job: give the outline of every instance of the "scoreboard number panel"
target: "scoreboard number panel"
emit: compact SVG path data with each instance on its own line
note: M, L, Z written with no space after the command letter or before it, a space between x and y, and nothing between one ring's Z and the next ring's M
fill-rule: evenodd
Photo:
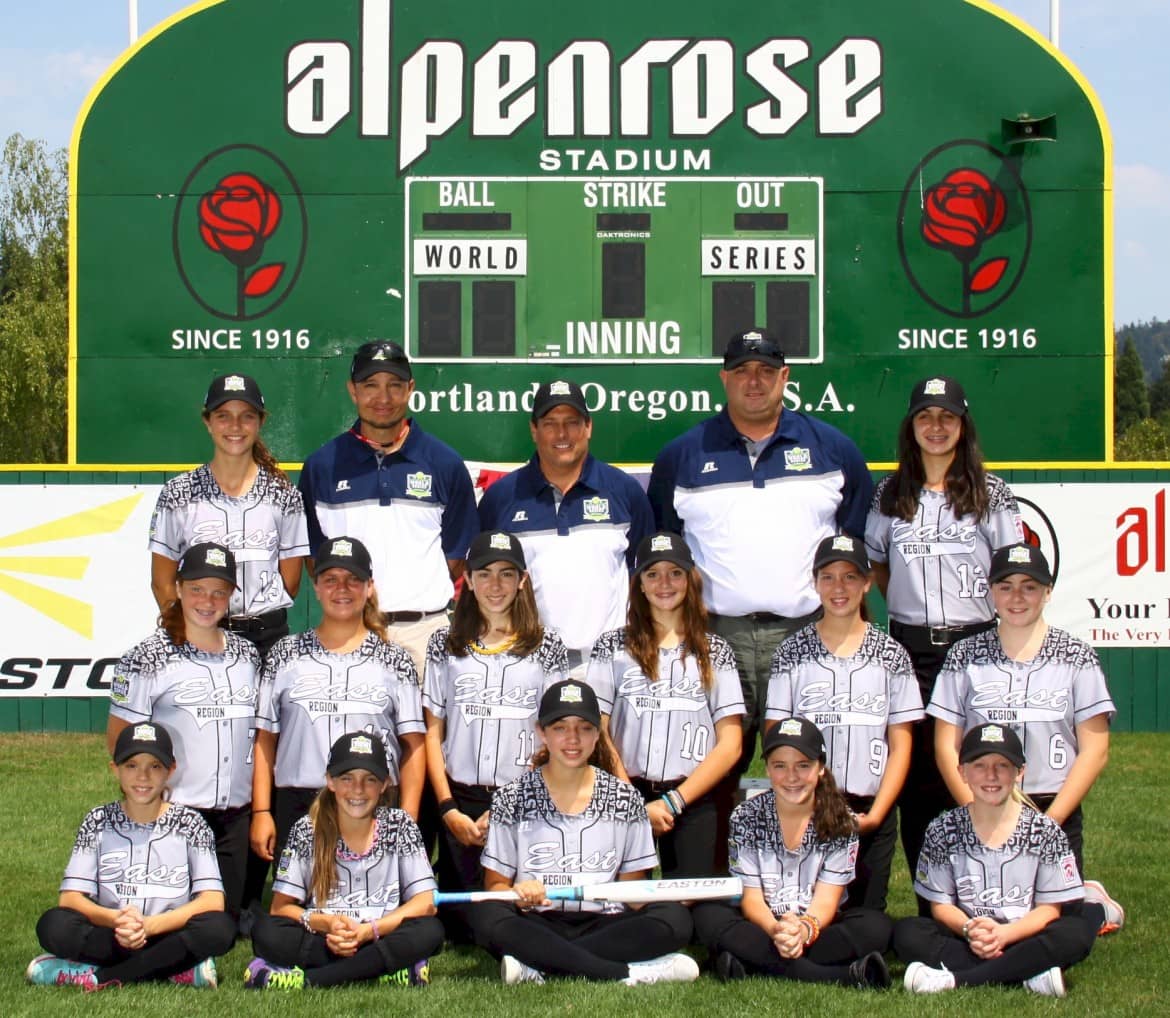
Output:
M533 177L407 178L405 257L408 268L404 330L412 357L424 362L519 361L705 363L719 358L728 336L761 323L779 336L794 363L823 363L823 179L808 177L661 177L631 178Z

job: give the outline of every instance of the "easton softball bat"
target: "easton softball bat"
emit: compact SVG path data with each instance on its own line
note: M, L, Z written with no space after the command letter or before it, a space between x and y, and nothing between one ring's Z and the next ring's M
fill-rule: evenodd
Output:
M619 881L585 885L546 888L548 900L584 900L644 904L660 901L680 902L685 901L737 898L742 895L742 884L739 878L728 877ZM434 892L435 905L489 901L515 901L517 896L513 890L468 892Z

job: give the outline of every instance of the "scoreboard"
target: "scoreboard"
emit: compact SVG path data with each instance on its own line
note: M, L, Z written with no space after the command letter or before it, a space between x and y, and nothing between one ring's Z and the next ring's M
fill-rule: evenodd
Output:
M662 177L542 177L408 178L406 182L406 261L408 265L405 329L411 355L423 361L534 360L633 362L649 358L698 363L720 357L728 336L762 323L778 336L793 363L823 361L822 278L823 180L809 177Z

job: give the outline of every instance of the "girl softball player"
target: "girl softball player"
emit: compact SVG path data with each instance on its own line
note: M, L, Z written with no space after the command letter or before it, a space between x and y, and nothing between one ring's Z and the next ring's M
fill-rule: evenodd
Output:
M1094 648L1044 621L1043 610L1051 595L1053 581L1047 561L1039 549L1023 543L999 549L992 558L989 575L999 626L955 645L947 655L927 712L936 718L935 747L940 771L946 778L955 803L970 803L973 794L956 769L963 733L980 722L994 721L1014 729L1032 762L1022 780L1022 789L1040 809L1061 826L1071 846L1079 872L1083 872L1083 801L1108 760L1110 722L1116 711ZM1102 932L1110 932L1124 923L1124 912L1097 881L1086 881L1086 900L1102 903L1109 923Z
M255 646L219 626L235 588L237 569L232 553L223 545L204 543L188 547L177 565L176 598L162 612L158 631L123 655L112 681L107 737L110 751L126 727L150 720L163 724L176 742L178 764L170 786L171 801L196 809L212 829L228 911L238 919L244 904L252 794L252 736L261 661Z
M115 741L111 766L121 786L122 799L91 810L80 827L61 887L58 906L42 915L37 925L37 937L46 952L28 965L27 979L37 985L77 985L89 990L148 980L165 980L207 989L217 986L213 957L228 952L235 938L235 923L223 912L224 900L211 830L195 810L167 801L164 791L176 767L172 741L164 726L144 721L122 729Z
M511 534L485 531L474 540L467 556L464 583L449 627L441 628L429 639L423 694L428 772L446 830L444 849L458 890L482 886L478 860L486 837L492 793L528 770L536 747L536 716L540 695L549 685L564 678L567 668L567 652L558 635L541 626L521 543Z
M851 986L885 988L891 981L881 953L888 945L892 923L884 913L863 907L839 913L846 885L853 879L858 847L855 821L826 764L826 749L822 732L809 720L791 716L766 731L762 747L771 789L743 803L732 813L730 843L731 873L744 881L741 906L705 901L694 906L695 930L715 961L716 976L725 981L756 975Z
M162 611L176 597L177 564L191 545L213 541L232 549L237 559L236 586L222 626L252 641L263 654L288 631L287 613L299 588L303 559L308 553L307 527L301 493L293 487L259 436L267 414L262 393L254 378L232 373L215 378L207 391L202 416L215 450L209 463L168 481L161 492L151 522L149 548L152 553L151 588Z
M1079 873L1065 835L1057 824L1025 802L1018 789L1026 758L1019 737L1006 725L986 723L973 727L962 740L955 770L967 793L967 805L946 812L929 826L917 868L915 890L931 902L931 916L904 919L895 926L894 941L899 958L908 963L904 986L914 993L934 993L960 986L1020 983L1035 994L1065 996L1062 970L1088 956L1097 927L1081 918L1061 915L1061 905L1079 900L1083 894Z
M573 976L632 984L696 979L699 968L688 956L675 953L688 942L692 926L686 907L665 902L640 908L590 902L549 902L545 888L644 877L656 863L650 824L639 792L613 776L611 753L601 738L601 715L596 696L588 684L564 680L549 687L541 698L538 724L543 746L534 759L535 768L494 793L483 861L486 890L514 890L517 903L484 902L470 910L478 943L500 959L503 983L544 982L546 976Z
M912 727L925 716L910 658L900 644L868 623L865 598L871 584L871 572L863 541L845 534L823 539L814 554L813 581L823 607L823 618L790 636L774 653L765 718L767 727L793 715L807 716L825 732L828 765L858 822L860 841L855 877L846 891L849 904L884 910L896 838L895 804L910 764Z
M317 552L314 588L323 616L317 628L283 639L272 649L265 663L259 698L253 790L252 848L267 861L280 853L295 821L305 814L317 794L332 743L344 733L362 729L385 742L391 781L397 785L398 805L416 817L425 776L424 727L417 674L408 652L388 641L373 585L370 556L362 542L348 536L325 540Z
M629 779L642 794L659 849L663 878L701 876L714 873L718 823L712 789L730 773L741 752L744 705L734 654L724 639L708 631L701 578L686 543L677 534L659 533L643 539L636 550L635 569L630 584L627 627L604 634L595 645L586 675L587 683L596 691L605 724L619 754L619 776Z
M411 985L430 981L425 959L442 945L443 933L432 902L435 883L419 830L408 813L379 804L392 782L384 745L378 735L364 732L346 733L330 747L324 785L307 815L296 822L283 852L274 885L270 914L257 919L252 941L257 956L246 968L245 987L286 990L374 980Z
M865 536L877 583L888 603L890 635L907 648L917 674L922 702L929 702L937 674L949 646L994 625L987 572L993 550L1023 539L1016 498L1002 479L984 470L975 427L962 386L952 378L938 376L920 380L914 387L898 436L898 468L877 485L866 525ZM952 802L934 761L932 720L928 718L912 730L911 768L898 801L903 849L910 867L917 858L927 824ZM920 914L927 914L927 902L919 900Z

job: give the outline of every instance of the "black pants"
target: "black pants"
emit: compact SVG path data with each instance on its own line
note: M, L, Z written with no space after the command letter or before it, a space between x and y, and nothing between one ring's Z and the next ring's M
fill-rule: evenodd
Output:
M1062 915L1035 935L1007 947L998 958L980 959L972 952L968 943L932 918L912 917L901 920L895 926L893 936L894 948L900 959L908 964L917 961L934 968L942 965L954 973L956 985L1018 984L1052 967L1067 968L1087 957L1095 941L1096 927L1080 918Z
M1083 840L1083 812L1082 807L1078 805L1069 815L1061 826L1068 840L1076 861L1079 873L1084 877ZM1056 793L1029 795L1040 811L1047 811L1056 797Z
M118 944L112 929L97 926L76 910L56 907L44 912L36 925L37 938L44 950L58 957L97 965L95 976L99 984L115 981L125 984L149 980L162 980L192 968L208 958L226 954L233 946L237 926L225 912L204 912L191 917L182 929L151 939L141 949L129 950Z
M268 914L257 918L253 930L253 947L256 954L271 964L287 967L298 966L304 970L307 984L322 987L371 980L383 974L396 972L438 952L443 942L442 924L435 917L423 917L404 920L394 931L364 945L353 955L346 957L332 954L323 935L306 931L300 922Z
M273 818L276 829L276 848L274 856L274 866L278 864L290 832L296 821L307 814L312 803L319 791L319 788L275 787L272 801Z
M242 909L248 904L245 895L245 887L250 851L249 836L251 816L250 807L223 810L197 810L211 828L215 838L217 861L224 886L225 910L238 923Z
M849 908L865 908L885 912L890 873L897 843L897 812L892 808L877 829L860 837L855 879L848 885L846 902ZM873 798L847 795L847 800L851 809L858 813L867 812L872 806Z
M713 791L688 804L682 815L676 817L673 830L656 838L662 878L706 877L719 872L716 863L719 820ZM638 778L632 778L632 784L641 792L646 804L660 799L664 786L655 786Z
M801 958L785 959L779 955L772 940L762 928L744 917L739 908L720 902L704 902L695 905L693 912L697 937L707 948L712 958L722 952L729 952L741 962L748 973L809 982L824 982L851 985L848 969L850 963L874 951L884 952L888 946L893 923L883 912L864 908L849 909L839 914Z
M629 976L629 962L648 960L685 947L693 931L690 913L684 906L674 903L659 903L614 914L523 911L508 902L485 902L475 904L470 913L478 944L497 958L507 954L547 975L575 977L614 982Z
M483 886L483 875L480 859L483 847L463 845L448 829L440 817L443 830L438 842L438 860L435 871L437 881L443 890L480 890ZM484 812L490 809L493 790L483 786L472 786L452 781L448 775L450 790L460 812L475 820ZM440 914L448 939L454 943L474 944L468 904L448 904L441 908Z

